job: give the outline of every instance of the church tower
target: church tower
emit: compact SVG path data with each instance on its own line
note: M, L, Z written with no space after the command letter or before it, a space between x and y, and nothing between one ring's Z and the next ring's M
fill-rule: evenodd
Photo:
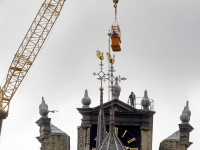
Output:
M113 103L113 111L111 115L115 114L114 118L115 117L114 121L115 125L114 130L115 134L121 141L126 150L152 150L153 132L153 116L155 113L150 105L147 107L142 106L142 108L141 109L137 109L127 104L120 100L114 98ZM77 109L82 116L82 119L81 126L78 127L78 145L79 149L77 150L81 150L84 148L80 145L87 145L89 146L83 150L96 150L97 131L98 119L98 115L100 110L100 106L97 106L93 108L77 108ZM112 107L112 105L111 101L110 101L103 104L103 107L105 115L106 132L109 133L110 117L110 111ZM148 98L146 93L142 100L144 104ZM106 144L105 140L103 140L103 143ZM152 101L150 101L150 104L152 104ZM108 134L105 136L108 137Z
M89 99L84 97L82 100L83 108L76 108L82 116L82 121L81 126L78 127L78 150L116 150L152 150L153 121L153 116L155 113L152 108L153 100L149 100L147 92L145 89L144 96L140 103L142 108L138 109L123 102L124 101L119 100L119 96L121 91L118 81L126 78L114 77L113 72L114 72L113 65L114 61L109 60L113 59L109 54L108 60L111 62L110 73L107 74L103 72L102 63L103 57L103 53L97 51L98 57L101 61L101 69L99 74L94 73L94 75L98 75L101 81L100 94L100 105L90 109L89 105L85 106L87 100ZM103 93L102 80L104 80L108 78L111 82L112 94L112 100L105 103L103 103Z

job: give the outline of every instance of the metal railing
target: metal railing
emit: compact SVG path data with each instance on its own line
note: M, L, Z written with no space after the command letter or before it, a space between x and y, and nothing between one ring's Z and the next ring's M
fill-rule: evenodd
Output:
M144 97L136 97L134 101L134 106L133 107L137 109L143 109L142 105L141 104L142 98ZM150 106L149 107L148 106L149 110L154 111L154 100L149 98L150 102ZM127 104L131 106L130 99L128 99ZM138 102L138 103L137 104L137 102Z

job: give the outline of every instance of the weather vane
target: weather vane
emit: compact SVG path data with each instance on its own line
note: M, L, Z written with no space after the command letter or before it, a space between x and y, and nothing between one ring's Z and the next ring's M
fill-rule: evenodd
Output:
M100 67L100 72L99 73L95 73L95 71L93 74L94 76L97 75L100 77L96 79L102 80L101 81L101 88L102 86L102 81L106 82L105 81L106 79L106 75L109 76L109 74L105 74L103 71L103 65L102 61L104 58L103 53L101 53L98 49L96 52L97 57L101 60Z
M111 88L111 92L113 93L113 84L116 79L117 78L118 78L119 82L122 80L126 80L126 78L122 77L121 79L121 76L117 77L115 77L113 74L113 72L115 72L113 64L114 64L115 60L115 55L113 55L113 59L110 54L111 53L106 53L107 57L108 60L111 65L110 68L109 72L111 73L107 73L107 74L103 72L103 65L102 61L104 58L103 53L98 50L97 51L96 53L97 57L101 60L100 67L101 65L100 70L100 72L99 73L95 73L95 71L93 74L94 76L97 75L100 77L96 79L102 80L101 81L101 85L100 90L102 89L103 92L102 81L106 82L104 81L108 80L111 84L112 85L108 87Z

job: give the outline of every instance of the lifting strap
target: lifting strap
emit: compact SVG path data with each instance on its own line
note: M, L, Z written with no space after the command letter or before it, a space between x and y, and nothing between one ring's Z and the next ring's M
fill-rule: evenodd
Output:
M115 19L117 19L117 5L113 6L115 7Z
M117 19L117 5L115 5L115 19Z
M114 4L115 12L115 19L113 23L113 25L118 25L117 18L117 3Z

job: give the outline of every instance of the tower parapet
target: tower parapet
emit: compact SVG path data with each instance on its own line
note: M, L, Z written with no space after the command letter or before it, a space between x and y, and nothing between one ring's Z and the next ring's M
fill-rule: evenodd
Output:
M52 150L52 148L53 148L57 150L70 150L70 138L66 133L62 131L58 128L52 124L51 123L51 118L48 118L48 113L51 112L56 112L54 111L50 111L48 110L48 106L45 102L43 96L42 98L42 102L39 107L39 112L42 117L38 120L37 119L36 123L40 128L40 136L36 137L41 144L41 150Z
M191 111L189 109L189 102L187 101L183 111L182 112L180 119L182 122L183 123L179 124L179 130L177 131L167 138L160 143L160 147L159 150L187 150L188 148L192 143L193 142L189 142L189 136L190 132L194 129L189 123L191 114Z

